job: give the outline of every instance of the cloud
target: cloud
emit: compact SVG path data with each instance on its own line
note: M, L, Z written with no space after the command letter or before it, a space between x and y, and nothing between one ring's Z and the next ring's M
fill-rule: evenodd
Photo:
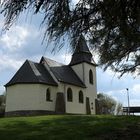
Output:
M1 95L4 91L4 89L3 85L4 85L10 80L26 59L29 59L34 61L38 61L40 57L40 52L42 51L39 51L41 47L39 45L40 40L38 38L40 33L35 26L27 25L14 25L10 30L5 33L2 34L0 40L0 57L1 55L0 64L0 93ZM2 28L3 24L0 20L0 28L1 26ZM29 53L30 52L32 53Z
M133 86L132 90L133 94L137 95L138 93L140 96L140 84L137 84Z
M79 2L79 0L73 0L71 1L75 4Z
M15 71L18 67L19 69L19 65L20 67L23 62L23 60L18 59L9 57L5 55L1 55L0 64L0 71L8 69L15 69Z
M130 106L140 106L140 84L135 84L131 87L133 88L129 88L129 92ZM126 89L123 89L119 90L111 90L105 93L111 96L115 99L123 104L123 106L127 106L128 102L127 93Z
M9 31L6 31L6 33L3 33L1 36L0 40L0 44L4 52L9 53L16 53L25 48L25 46L28 46L29 42L33 41L32 43L32 45L34 41L35 42L40 41L41 31L39 32L35 26L31 26L31 25L26 24L24 25L16 25L11 27Z
M0 52L0 57L1 55L0 64L0 72L4 71L2 70L7 70L12 69L17 70L25 60L30 58L34 60L36 55L38 55L37 53L40 48L40 47L36 45L39 40L40 42L39 38L37 41L38 36L40 36L38 31L35 26L32 26L28 24L23 24L25 25L13 25L10 29L10 30L2 34L0 40L0 47L1 45ZM36 50L36 54L31 53L33 55L26 53L31 51L28 50L34 50L30 52L35 52ZM0 27L4 26L3 25L2 20L0 23ZM30 44L31 42L31 46L27 46Z
M12 52L16 51L16 50L21 48L22 47L27 43L26 40L30 35L30 33L28 29L24 27L20 26L13 26L15 27L11 28L12 29L6 32L6 33L2 35L0 39L0 43L3 44L0 46L2 46L4 50L6 50L10 52Z
M130 99L133 100L133 106L134 104L136 105L138 102L135 104L135 100L135 99L139 100L139 106L140 104L140 87L139 80L140 82L140 77L138 76L134 78L131 74L126 74L122 76L124 77L118 78L121 75L118 73L113 72L111 69L107 69L104 73L103 70L99 67L97 67L97 89L98 93L103 93L107 94L111 96L116 100L126 106L127 104L127 99L126 88L129 88L130 95ZM95 55L92 56L96 56L96 53ZM98 60L98 57L97 59L94 60Z
M56 55L49 54L45 55L46 57L61 63L66 65L69 64L69 63L71 59L71 54L67 54L63 53L61 54L56 54L58 55L54 54Z
M131 99L130 102L130 106L140 106L140 99Z

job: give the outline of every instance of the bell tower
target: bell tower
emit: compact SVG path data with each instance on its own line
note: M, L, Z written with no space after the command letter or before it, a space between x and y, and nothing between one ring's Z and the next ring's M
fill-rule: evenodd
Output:
M87 73L86 72L85 64L88 64L86 65L93 68L91 69L96 69L96 65L97 66L94 61L92 57L92 55L86 43L85 38L81 35L76 46L75 47L74 54L73 52L72 58L69 65L70 65L77 74L82 81L86 84ZM92 73L91 71L93 70L90 70L90 73Z
M88 113L95 114L96 110L95 112L95 100L97 97L96 80L96 66L97 66L94 61L91 53L86 43L85 38L81 35L76 46L75 45L75 50L72 56L72 58L70 64L69 64L71 67L79 77L84 84L85 84L86 88L83 90L84 92L85 101L87 105L86 108L87 115Z

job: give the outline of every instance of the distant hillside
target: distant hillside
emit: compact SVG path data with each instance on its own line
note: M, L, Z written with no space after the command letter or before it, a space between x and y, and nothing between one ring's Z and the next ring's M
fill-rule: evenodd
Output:
M140 117L136 116L116 116L118 117L112 116L73 116L63 115L59 116L55 115L51 115L49 116L27 117L0 118L0 139L3 140L139 140L140 138Z

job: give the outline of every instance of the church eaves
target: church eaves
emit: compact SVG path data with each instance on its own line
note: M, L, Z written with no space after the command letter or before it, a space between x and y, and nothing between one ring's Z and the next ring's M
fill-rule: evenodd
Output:
M45 68L43 65L27 60L25 62L17 72L14 76L5 86L6 87L16 84L28 84L26 83L31 84L45 84L54 86L58 86L57 84L53 79L50 74Z

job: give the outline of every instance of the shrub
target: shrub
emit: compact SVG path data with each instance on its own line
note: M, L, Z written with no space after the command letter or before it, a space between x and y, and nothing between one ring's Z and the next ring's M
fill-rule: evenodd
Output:
M5 106L0 106L0 117L4 117L5 113Z

